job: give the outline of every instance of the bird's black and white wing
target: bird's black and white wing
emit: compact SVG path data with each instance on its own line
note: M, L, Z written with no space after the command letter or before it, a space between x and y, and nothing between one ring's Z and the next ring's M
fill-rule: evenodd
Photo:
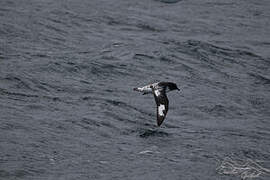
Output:
M143 95L152 93L151 85L152 86L154 87L157 86L158 83L152 83L154 84L150 84L142 87L134 88L133 89L134 91L138 91L143 93Z
M169 103L168 99L166 95L165 88L159 89L154 89L152 86L151 88L154 95L155 101L157 105L157 125L160 126L164 120L168 111L168 107Z

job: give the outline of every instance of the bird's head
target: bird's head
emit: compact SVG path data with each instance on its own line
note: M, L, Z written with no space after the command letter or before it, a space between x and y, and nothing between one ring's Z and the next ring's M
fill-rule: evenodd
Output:
M181 91L180 90L175 83L170 83L169 82L168 87L170 91L175 90Z

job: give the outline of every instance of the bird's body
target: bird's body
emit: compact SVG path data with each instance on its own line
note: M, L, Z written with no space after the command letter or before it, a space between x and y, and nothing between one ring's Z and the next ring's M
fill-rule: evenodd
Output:
M155 101L157 105L157 125L160 126L165 118L168 111L168 107L169 103L166 93L167 92L174 90L179 90L179 89L175 83L169 82L158 82L156 83L150 84L142 87L134 88L135 91L138 91L143 93L143 95L152 93L154 95Z

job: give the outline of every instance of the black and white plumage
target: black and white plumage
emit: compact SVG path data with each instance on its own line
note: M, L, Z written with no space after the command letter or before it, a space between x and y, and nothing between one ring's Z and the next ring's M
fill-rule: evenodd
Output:
M135 91L138 91L143 93L143 95L152 93L154 96L157 107L157 125L160 126L164 120L168 111L169 105L169 101L167 97L166 92L168 92L174 90L179 90L179 89L175 83L169 82L158 82L156 83L150 84L142 87L134 88Z

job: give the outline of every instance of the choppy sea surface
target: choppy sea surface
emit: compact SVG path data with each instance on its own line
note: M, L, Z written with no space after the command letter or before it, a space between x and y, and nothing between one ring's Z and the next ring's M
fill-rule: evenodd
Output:
M270 0L264 0L203 0L75 0L0 0L0 180L21 180L51 179L68 180L102 179L162 180L166 179L205 180L269 179L270 155ZM180 87L181 92L169 92L170 108L166 118L161 127L156 127L156 106L152 95L143 96L131 89L157 81L173 81Z

